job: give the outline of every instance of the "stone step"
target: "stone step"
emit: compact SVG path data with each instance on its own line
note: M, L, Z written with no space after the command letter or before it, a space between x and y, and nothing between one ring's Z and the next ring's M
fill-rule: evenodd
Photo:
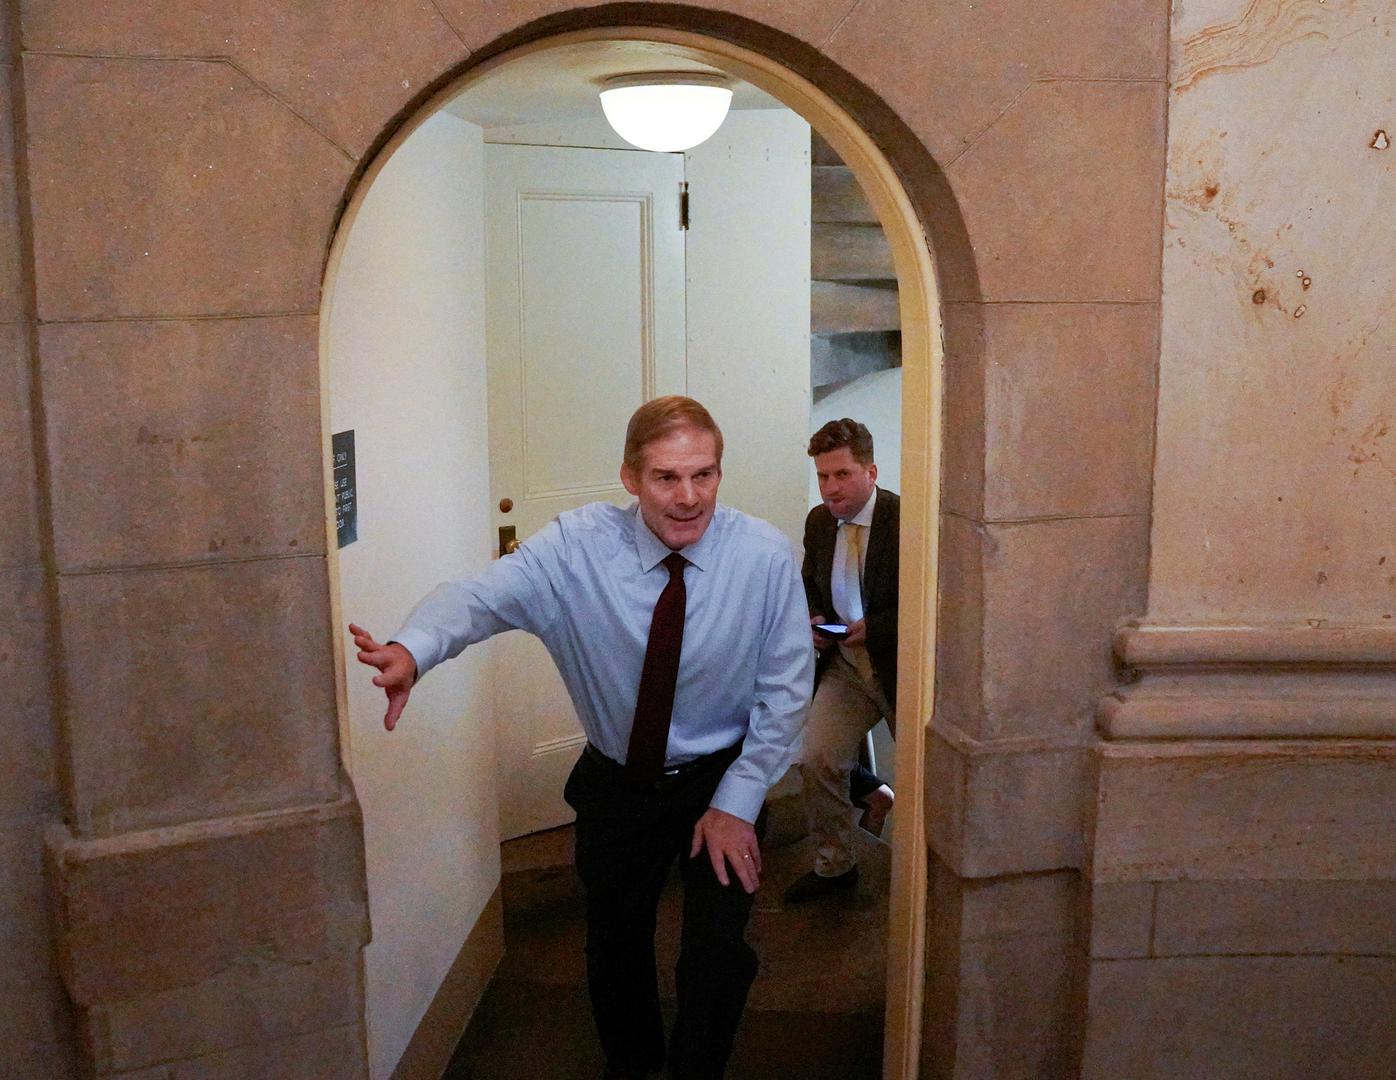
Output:
M832 166L816 166L812 167L811 190L812 219L814 223L841 223L878 224L878 220L852 170L845 165Z
M817 131L811 128L811 156L812 164L816 166L829 165L843 165L844 163L837 153Z
M828 334L816 334L811 336L811 385L817 401L820 393L855 380L872 372L899 367L901 360L900 333L895 331Z
M832 224L812 224L811 235L811 277L819 281L882 281L895 280L892 257L888 240L880 227L873 225Z
M870 331L891 331L900 329L898 293L894 283L876 285L813 281L811 289L811 333L816 334L829 334Z

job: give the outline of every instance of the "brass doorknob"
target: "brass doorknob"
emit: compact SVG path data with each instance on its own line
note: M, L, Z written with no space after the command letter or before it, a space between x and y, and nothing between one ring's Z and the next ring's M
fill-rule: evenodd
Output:
M513 525L499 526L498 533L498 549L501 557L516 552L522 543L516 536L516 527Z

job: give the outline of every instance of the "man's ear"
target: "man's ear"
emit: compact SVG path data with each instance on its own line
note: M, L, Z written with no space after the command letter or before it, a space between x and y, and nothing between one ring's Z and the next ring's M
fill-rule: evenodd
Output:
M639 488L638 479L627 464L622 464L620 471L620 479L627 492L633 496L639 497Z
M869 467L869 473L871 480L875 483L877 478L878 472L876 463L872 463Z

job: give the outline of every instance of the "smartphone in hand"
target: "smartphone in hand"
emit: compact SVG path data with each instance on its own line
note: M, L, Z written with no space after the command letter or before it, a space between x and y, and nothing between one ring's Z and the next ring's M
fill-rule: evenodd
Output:
M833 639L838 640L847 637L850 628L847 625L839 623L817 623L813 625L813 629Z

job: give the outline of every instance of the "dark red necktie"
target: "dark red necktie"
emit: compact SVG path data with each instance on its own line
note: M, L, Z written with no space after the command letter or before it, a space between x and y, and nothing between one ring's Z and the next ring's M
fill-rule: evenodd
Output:
M688 561L676 553L672 553L662 561L671 576L655 604L639 687L633 725L627 750L626 769L635 779L648 782L657 778L664 766L682 644L686 605L686 589L682 572Z

